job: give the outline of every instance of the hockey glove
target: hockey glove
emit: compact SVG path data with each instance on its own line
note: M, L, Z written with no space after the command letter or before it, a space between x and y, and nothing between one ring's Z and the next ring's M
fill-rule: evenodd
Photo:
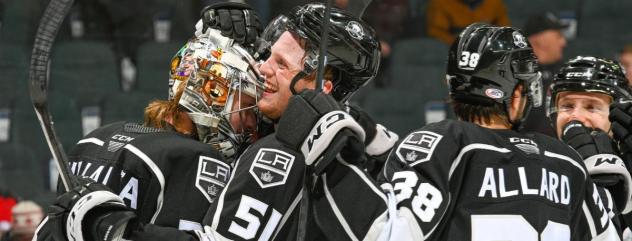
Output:
M581 122L575 120L568 123L563 127L562 140L578 152L584 161L584 163L591 177L597 185L608 188L611 192L618 208L625 214L632 211L632 192L630 189L632 186L632 179L622 159L617 154L611 140L607 134L600 130L591 130L583 126Z
M609 119L611 122L611 130L612 130L614 139L619 142L620 148L625 152L627 152L623 154L631 154L628 152L632 151L632 102L628 102L624 103L615 103L610 106L610 110Z
M360 125L347 113L343 111L342 107L332 96L313 90L307 89L296 95L292 96L285 111L278 122L275 135L277 139L291 148L302 153L305 159L306 165L312 167L316 175L321 174L329 164L339 155L348 162L352 163L363 160L364 154L364 143L365 134Z
M84 181L83 184L64 194L58 197L56 201L49 209L49 221L55 240L86 241L113 241L122 240L124 233L130 224L136 224L136 214L125 205L121 198L113 193L104 185L90 181Z
M365 153L368 155L366 167L367 171L372 174L377 174L382 168L391 150L399 139L398 135L394 132L390 131L380 124L376 124L374 120L366 112L356 105L348 105L346 109L349 114L360 124L366 135L364 143L365 145Z
M222 35L233 39L243 46L249 48L253 47L262 30L257 13L248 5L244 3L228 2L220 2L205 7L201 12L201 18L196 25L196 30L195 35L199 36L206 33L209 28L221 30Z

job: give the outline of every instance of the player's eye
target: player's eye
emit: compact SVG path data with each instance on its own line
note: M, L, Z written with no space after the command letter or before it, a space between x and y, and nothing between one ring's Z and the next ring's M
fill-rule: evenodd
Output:
M574 109L574 105L571 103L560 103L558 109L561 112L566 112L570 111Z

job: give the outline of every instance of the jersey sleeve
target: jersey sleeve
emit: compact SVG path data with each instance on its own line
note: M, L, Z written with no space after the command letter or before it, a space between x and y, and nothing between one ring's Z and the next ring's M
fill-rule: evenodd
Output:
M408 220L408 225L411 230L419 230L424 239L428 239L433 233L442 220L451 203L449 184L450 178L454 175L452 167L459 163L457 158L459 147L453 136L438 128L433 125L429 125L408 135L393 149L379 178L385 190L391 190L394 194L398 215Z
M209 226L208 229L217 232L215 236L235 240L289 240L293 239L296 215L301 197L304 171L305 167L304 160L301 154L285 147L277 141L272 134L255 143L242 154L235 164L232 176L218 200L213 205L205 222Z
M581 204L581 210L577 210L575 213L575 222L574 230L570 231L575 237L571 240L590 240L594 241L609 240L620 240L620 237L615 226L612 222L607 205L605 197L601 196L598 188L588 176L586 181L585 194Z

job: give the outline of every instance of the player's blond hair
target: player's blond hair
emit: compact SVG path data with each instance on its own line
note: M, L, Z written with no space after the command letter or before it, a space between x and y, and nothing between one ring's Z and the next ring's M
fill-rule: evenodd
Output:
M144 110L144 124L145 126L163 129L165 128L165 124L167 119L171 119L173 123L177 122L179 114L181 111L179 107L178 103L184 91L185 84L180 84L177 89L174 98L170 100L154 100L147 105Z

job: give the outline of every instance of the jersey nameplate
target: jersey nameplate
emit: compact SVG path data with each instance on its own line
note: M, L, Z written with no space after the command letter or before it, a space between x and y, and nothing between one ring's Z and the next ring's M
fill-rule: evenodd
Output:
M250 168L249 172L260 186L263 188L273 187L275 186L284 185L286 181L293 164L295 157L288 153L279 150L266 148L261 148L258 152L253 163Z
M427 161L430 159L437 145L443 136L433 132L425 131L419 131L409 134L404 140L398 147L396 153L399 159L408 163L411 167L419 163Z
M228 181L230 177L230 169L229 165L216 159L204 156L200 156L199 160L198 165L197 175L195 184L197 188L207 199L211 203L213 203L219 195L221 191Z

